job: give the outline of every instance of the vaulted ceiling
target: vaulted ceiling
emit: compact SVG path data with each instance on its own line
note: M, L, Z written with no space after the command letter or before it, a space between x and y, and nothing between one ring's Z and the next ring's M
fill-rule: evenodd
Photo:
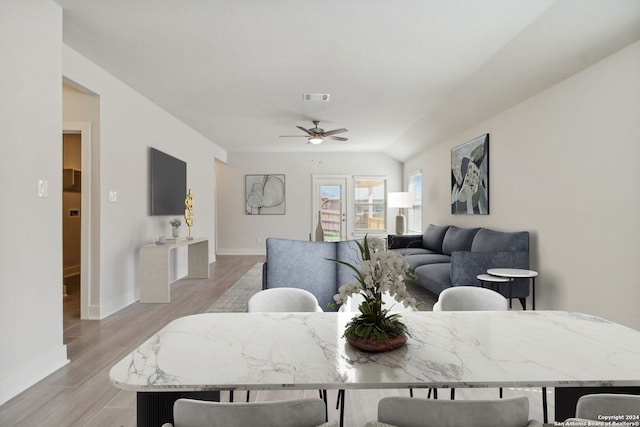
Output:
M575 73L640 38L640 0L179 0L54 0L64 8L63 42L228 151L380 151L403 161L453 132L464 130ZM309 145L304 137L281 139L280 135L304 135L295 126L312 127L312 120L320 120L322 129L348 128L348 142L326 141L320 145ZM329 102L303 100L303 93L330 93Z

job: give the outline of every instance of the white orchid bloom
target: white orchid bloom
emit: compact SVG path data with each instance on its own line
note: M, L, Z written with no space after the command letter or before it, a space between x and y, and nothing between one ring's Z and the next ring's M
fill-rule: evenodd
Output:
M334 300L339 303L344 303L351 295L360 294L369 299L375 299L378 294L387 293L398 302L402 302L407 307L415 307L417 301L408 294L404 281L407 276L409 265L400 254L386 249L384 240L374 237L365 239L369 247L369 259L362 259L357 270L359 273L358 282L350 283L340 287L339 293L334 296ZM365 258L365 251L362 249L361 258Z

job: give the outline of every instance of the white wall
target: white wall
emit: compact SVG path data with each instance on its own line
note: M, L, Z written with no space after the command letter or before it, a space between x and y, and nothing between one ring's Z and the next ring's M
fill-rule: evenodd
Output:
M1 215L3 237L0 248L0 404L25 389L68 362L62 332L62 156L61 141L63 120L96 122L95 118L82 117L76 104L63 112L62 76L99 95L100 124L92 129L100 134L92 147L92 218L97 230L94 234L96 247L92 251L97 293L98 317L105 317L138 299L137 263L139 247L170 233L169 217L149 217L148 212L148 147L153 146L186 161L188 165L188 184L195 196L195 216L194 235L215 239L215 158L227 159L224 151L62 43L62 9L50 0L7 0L2 2L0 49L4 63L0 69L0 132L3 138L0 147L0 181L4 203ZM48 197L36 198L36 182L44 179L48 184ZM118 191L118 202L108 202L109 190ZM216 259L212 243L210 261Z
M62 338L62 216L61 85L62 9L48 0L5 0L0 15L2 65L0 69L0 173L2 238L0 244L0 404L68 362ZM41 179L48 181L48 198L36 197L36 182Z
M194 224L192 236L205 237L214 242L215 207L215 157L226 159L226 153L217 146L70 48L63 46L63 71L65 78L97 94L100 100L99 166L91 171L95 177L93 197L98 199L99 211L93 215L99 222L99 309L101 319L137 300L139 296L138 276L139 246L154 242L161 235L170 236L169 220L174 216L149 216L148 185L148 147L153 147L187 162L187 185L194 193ZM185 270L186 250L180 254L183 274ZM109 192L117 192L117 202L109 202ZM216 258L212 242L210 246L210 262ZM64 120L82 121L70 113ZM183 224L183 236L188 232Z
M401 163L382 154L352 153L243 153L235 152L228 154L228 164L222 164L217 168L218 190L218 225L217 254L265 254L265 238L274 237L308 240L311 230L312 206L312 174L335 174L388 176L388 191L399 191L403 188ZM286 215L244 215L244 178L245 174L286 174ZM395 221L390 228L395 227Z
M461 134L452 136L405 164L405 171L423 170L423 227L430 223L489 227L501 230L527 230L531 232L531 267L541 273L537 285L536 304L538 309L572 310L590 313L640 329L640 262L640 194L637 187L640 176L640 43L639 41L549 89ZM450 215L450 149L484 133L490 133L490 216Z

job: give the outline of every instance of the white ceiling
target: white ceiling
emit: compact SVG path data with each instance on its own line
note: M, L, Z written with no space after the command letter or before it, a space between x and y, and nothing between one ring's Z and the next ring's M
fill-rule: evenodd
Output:
M463 130L555 83L640 38L640 0L179 0L54 0L64 8L64 42L220 146L229 151L379 151L403 161L451 132ZM325 141L321 146L309 146L304 138L278 138L282 135L302 135L295 125L312 128L311 120L320 120L324 130L347 127L349 142ZM332 94L328 103L302 101L305 92Z

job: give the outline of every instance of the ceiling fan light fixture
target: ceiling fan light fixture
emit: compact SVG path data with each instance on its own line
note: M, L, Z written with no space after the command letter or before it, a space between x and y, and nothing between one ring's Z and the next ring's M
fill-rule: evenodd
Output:
M316 145L322 143L324 139L334 140L341 141L346 141L349 139L344 137L334 135L342 133L349 131L345 128L334 129L326 131L318 126L320 122L319 120L313 120L314 127L309 129L301 126L297 126L295 127L305 133L302 135L282 135L279 137L303 137L307 138L307 143Z

